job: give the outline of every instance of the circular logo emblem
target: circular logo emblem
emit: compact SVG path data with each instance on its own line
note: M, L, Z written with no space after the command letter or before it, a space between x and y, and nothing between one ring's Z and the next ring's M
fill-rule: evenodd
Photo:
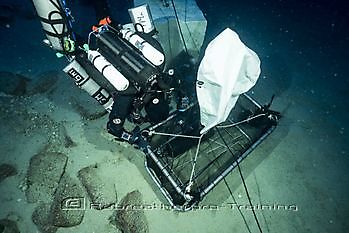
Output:
M121 123L121 119L117 118L115 119L113 119L113 123L116 124L120 124Z

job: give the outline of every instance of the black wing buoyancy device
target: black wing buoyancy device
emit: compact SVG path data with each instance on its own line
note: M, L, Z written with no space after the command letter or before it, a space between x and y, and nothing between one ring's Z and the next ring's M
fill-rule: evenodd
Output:
M71 33L71 26L68 18L69 16L67 9L65 6L64 1L56 0L33 0L34 6L41 21L42 26L47 38L46 44L47 44L55 50L62 53L68 53L74 51L74 43L73 36Z
M118 33L112 30L107 29L99 32L95 34L95 45L98 50L100 54L93 50L89 50L88 53L89 60L96 66L98 56L96 60L97 54L102 55L109 61L117 67L129 80L137 89L149 89L156 81L156 79L160 74L159 68L155 66L138 51L133 46L120 36L121 33Z

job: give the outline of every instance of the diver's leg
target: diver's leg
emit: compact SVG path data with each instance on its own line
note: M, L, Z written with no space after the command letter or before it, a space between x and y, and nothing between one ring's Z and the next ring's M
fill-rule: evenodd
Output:
M114 98L114 103L112 109L112 110L109 115L109 120L107 124L107 128L109 133L121 139L122 140L123 135L129 137L123 133L127 133L126 132L123 127L126 118L130 112L131 110L133 100L133 96L129 95L117 94ZM127 140L127 138L123 138L123 139Z

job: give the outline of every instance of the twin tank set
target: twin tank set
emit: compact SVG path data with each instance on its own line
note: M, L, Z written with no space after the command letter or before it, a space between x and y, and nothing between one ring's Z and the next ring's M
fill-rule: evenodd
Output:
M88 36L88 45L78 46L75 35L72 29L70 12L66 6L64 0L33 0L33 2L47 38L44 42L57 52L61 56L65 55L70 63L63 69L75 82L79 87L87 92L96 100L110 113L113 103L112 93L119 91L125 91L131 84L138 90L150 90L159 77L163 75L162 70L165 61L165 57L161 50L161 46L154 46L142 37L142 34L150 34L155 30L149 9L147 5L143 5L129 10L130 15L134 25L134 28L140 31L119 27L115 28L107 24L95 28Z

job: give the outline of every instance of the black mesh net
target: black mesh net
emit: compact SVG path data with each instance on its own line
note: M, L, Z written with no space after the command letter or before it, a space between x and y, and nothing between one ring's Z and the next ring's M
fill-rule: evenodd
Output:
M199 111L197 107L193 107L187 111L178 114L172 119L164 124L157 127L151 141L152 149L158 161L148 156L147 161L148 168L152 171L152 175L155 176L164 192L168 195L174 205L181 206L186 203L183 193L185 192L191 180L192 182L190 193L198 201L207 193L226 175L237 165L236 160L241 161L250 151L257 144L273 129L276 123L275 118L271 116L276 113L264 109L247 96L242 95L226 121L208 132L202 139L196 159L195 158L199 138L178 137L171 135L157 135L156 133L166 133L184 135L199 136L199 122L192 121L199 118ZM177 183L170 182L168 175ZM159 167L159 161L163 166ZM220 136L217 131L219 129ZM181 194L178 190L182 190Z

